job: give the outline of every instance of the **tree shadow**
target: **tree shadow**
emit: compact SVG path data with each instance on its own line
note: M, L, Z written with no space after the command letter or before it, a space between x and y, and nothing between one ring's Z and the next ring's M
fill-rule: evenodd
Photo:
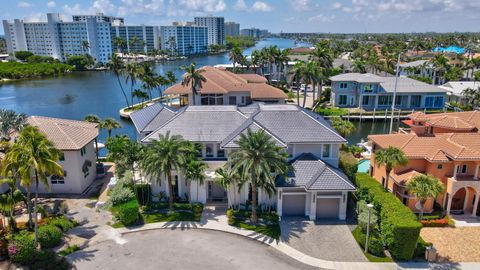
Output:
M282 242L289 243L292 238L300 238L302 233L306 232L306 229L312 222L302 217L282 217L280 223L281 235L280 239Z

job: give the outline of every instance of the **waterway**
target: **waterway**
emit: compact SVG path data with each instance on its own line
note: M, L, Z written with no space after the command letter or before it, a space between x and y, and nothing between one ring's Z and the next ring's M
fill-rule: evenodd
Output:
M102 118L112 117L120 121L122 128L115 130L113 134L126 134L135 139L135 131L133 125L130 121L121 119L118 114L119 109L125 106L124 98L118 86L116 78L110 73L106 71L74 72L61 77L29 80L14 81L0 84L0 108L12 109L30 115L37 115L82 120L86 114L95 114ZM224 64L229 63L228 54L220 54L191 58L182 60L162 62L155 65L155 69L160 75L172 70L178 79L182 73L180 66L188 65L192 62L196 62L197 66ZM373 124L369 122L354 122L357 127L356 132L347 138L351 144L357 142L369 134L378 133L385 133L389 128L382 122L377 122ZM257 42L255 47L249 48L244 51L244 55L249 55L255 49L260 49L271 45L275 45L282 49L298 46L305 46L305 44L295 44L294 40L270 38ZM106 132L102 130L99 140L103 142L106 138ZM152 93L157 97L159 93Z

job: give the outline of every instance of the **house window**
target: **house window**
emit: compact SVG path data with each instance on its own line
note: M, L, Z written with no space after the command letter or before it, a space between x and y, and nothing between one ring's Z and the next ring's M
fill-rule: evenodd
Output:
M346 89L348 86L348 84L344 82L342 83L340 83L340 89Z
M221 147L217 146L217 157L221 158L225 157L225 150L220 148Z
M322 150L323 148L322 152L322 156L323 158L327 158L330 157L330 145L328 144L324 144Z
M365 93L373 93L373 88L374 88L372 84L367 84L366 86L365 84L363 88Z
M363 96L362 99L362 105L368 106L370 103L370 97L372 96Z
M84 156L86 153L86 147L84 147L80 149L81 156Z
M230 96L229 99L229 105L236 105L237 103L237 97L235 96Z
M378 105L383 106L387 106L392 105L392 96L389 96L383 95L378 97Z
M441 170L442 168L443 170L443 165L442 164L438 164L437 167L437 169Z
M206 155L207 159L209 156L210 158L213 157L213 145L211 144L206 144Z
M420 107L421 105L421 96L419 95L412 95L411 97L411 101L410 106L413 107Z
M425 98L425 107L428 108L438 108L443 106L444 104L443 97L441 96L429 96Z
M223 105L223 95L221 94L202 94L201 97L201 105Z
M457 167L457 173L460 174L466 174L468 170L467 165L468 164L464 164L462 165Z
M64 161L65 159L65 158L63 151L60 155L59 160L60 161Z
M339 100L338 105L347 105L347 96L345 95L339 95Z
M53 175L50 177L50 180L51 184L65 184L65 182L64 177L66 177L67 174L65 170L64 172L64 176L63 176Z

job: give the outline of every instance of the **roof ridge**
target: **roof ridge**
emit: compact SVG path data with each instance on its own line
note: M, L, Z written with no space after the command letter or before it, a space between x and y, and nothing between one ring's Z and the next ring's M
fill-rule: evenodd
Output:
M65 138L66 138L74 145L78 148L80 148L80 147L71 137L70 139L70 135L69 137L64 130L58 126L58 123L54 123L54 126L57 127L57 128L60 132L64 134Z
M185 109L181 110L179 110L173 117L160 126L145 137L141 140L142 142L147 140L148 139L157 131L175 119L181 115L187 110ZM187 106L183 108L188 108L188 106Z
M316 122L335 134L338 137L346 141L346 139L344 138L336 131L331 127L326 126L317 119L313 117L313 116L306 112L306 110L296 105L293 106L295 106L300 109L298 110L303 113L312 119ZM318 115L321 117L323 116ZM312 113L314 113L313 111Z
M415 135L412 134L410 138L401 146L401 150L402 149L408 145L406 144L409 144L414 137L415 139Z

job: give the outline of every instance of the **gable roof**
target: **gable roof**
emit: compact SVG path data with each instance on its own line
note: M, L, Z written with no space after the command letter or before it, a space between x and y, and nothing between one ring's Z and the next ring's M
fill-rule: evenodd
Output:
M165 123L173 117L177 113L175 109L160 103L156 103L141 110L139 110L134 112L129 116L138 132L151 132L159 126Z
M339 170L328 165L311 153L304 153L291 161L290 163L293 169L288 174L288 179L280 179L276 182L278 187L303 187L307 190L323 190L327 191L334 190L355 191L354 185L350 182L345 174Z
M225 94L233 92L250 92L251 99L286 99L287 95L281 90L266 83L266 79L256 74L235 74L229 71L207 66L205 66L199 69L202 70L202 75L205 77L206 81L202 83L202 88L198 91L203 94ZM178 83L165 90L164 94L191 94L191 85L185 86L180 83Z
M432 162L445 162L451 160L480 160L480 133L445 133L445 134L426 136L419 136L415 134L401 134L379 135L371 135L367 137L381 148L387 148L390 146L396 147L402 150L408 158L425 159Z
M98 136L99 132L97 124L84 121L70 120L66 119L54 118L39 116L31 116L27 118L27 124L38 127L40 131L44 133L57 149L62 150L79 150L92 141Z
M411 119L415 121L424 122L433 127L438 127L442 128L455 130L460 131L474 131L474 129L480 130L480 111L470 111L466 112L455 112L447 113L425 114L422 112L415 112L407 116Z

